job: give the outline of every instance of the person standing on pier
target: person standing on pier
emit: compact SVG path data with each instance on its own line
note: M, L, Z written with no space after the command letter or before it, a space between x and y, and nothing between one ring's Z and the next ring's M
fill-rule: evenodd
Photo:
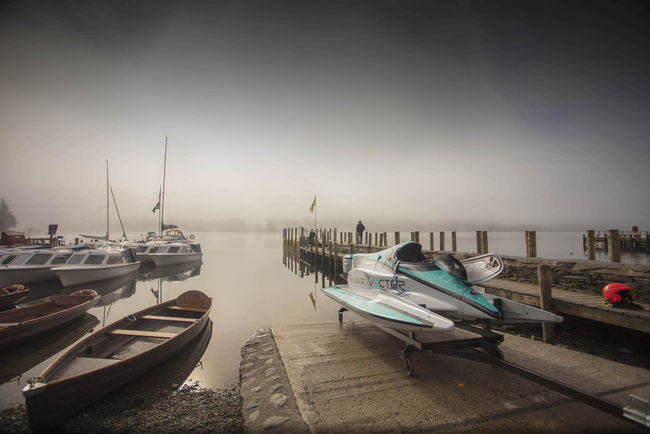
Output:
M362 244L363 242L363 233L365 229L365 226L363 225L361 219L356 226L356 231L358 235L358 244Z

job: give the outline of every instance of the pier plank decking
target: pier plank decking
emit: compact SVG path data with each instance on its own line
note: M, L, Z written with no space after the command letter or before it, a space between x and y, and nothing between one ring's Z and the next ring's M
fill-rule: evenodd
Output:
M643 332L650 333L650 306L642 305L646 310L632 310L612 307L603 305L603 297L591 294L581 293L554 287L552 289L553 311L562 314L566 314L610 324ZM481 285L491 294L539 307L540 303L539 289L537 285L511 281L506 279L494 279Z

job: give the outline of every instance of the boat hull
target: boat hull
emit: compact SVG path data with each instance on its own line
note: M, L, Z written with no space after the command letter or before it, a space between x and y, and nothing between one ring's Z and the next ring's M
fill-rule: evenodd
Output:
M25 290L15 292L8 294L0 295L0 310L14 305L22 300L28 296L30 291L29 289L23 289Z
M435 332L452 331L455 327L453 321L429 311L409 301L391 294L384 291L375 291L351 287L346 284L320 289L324 294L347 309L354 312L378 326L404 331Z
M31 428L36 431L50 429L58 426L100 398L142 375L180 351L195 338L199 335L209 321L209 308L200 318L173 338L145 351L122 360L113 361L105 366L68 377L37 385L34 389L28 386L23 389L28 417ZM103 336L118 328L123 327L125 318L97 332L78 343L45 370L41 377L47 378L48 372L52 372L79 352L81 348L85 348L95 343L98 335ZM159 311L166 306L172 305L176 300L174 300L149 308L132 315L140 316Z
M23 313L26 315L44 305L50 304L54 302L48 302L15 309L0 313L0 322L4 324L15 323L19 323L17 325L0 327L0 349L8 348L25 341L31 339L44 335L80 317L98 302L99 298L97 295L95 298L67 309L64 309L54 313L27 320L17 320Z
M173 254L160 254L156 253L150 255L150 257L156 266L163 266L179 264L193 262L199 262L202 258L202 253L182 254L183 255Z
M69 286L110 279L126 275L138 270L141 264L138 260L138 262L122 264L115 266L93 268L87 267L74 267L70 266L58 267L54 269L54 273L63 286Z
M57 278L50 266L42 268L10 267L0 269L0 286L15 284L26 284L52 280L56 280Z

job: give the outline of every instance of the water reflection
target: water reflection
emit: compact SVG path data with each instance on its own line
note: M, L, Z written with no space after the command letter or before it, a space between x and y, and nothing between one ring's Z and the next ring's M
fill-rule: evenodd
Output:
M0 385L10 381L15 381L15 387L21 390L26 383L27 378L23 374L64 349L71 345L99 324L99 320L94 316L87 313L79 318L47 335L45 339L38 339L25 343L20 346L4 351L0 354ZM4 396L4 391L0 395Z
M312 281L298 278L278 264L282 249L281 234L239 233L202 233L201 237L204 254L202 263L160 268L143 267L134 282L126 282L119 286L117 281L88 284L86 288L99 290L103 301L88 312L105 325L150 306L175 298L187 290L198 289L214 299L210 316L214 324L212 337L202 358L203 368L196 368L190 375L193 380L199 381L203 387L215 388L238 382L241 344L258 329L279 324L303 324L336 320L337 307L331 300L319 294L320 274L317 288ZM20 386L12 382L0 387L0 406L16 405L24 402ZM61 350L22 374L25 379L39 374L66 348ZM61 284L50 282L39 291L44 297L61 293ZM134 388L138 388L141 380L135 380ZM305 270L305 275L312 276L311 271Z
M179 264L157 267L148 266L142 269L138 279L140 281L147 281L155 279L163 279L169 281L181 281L199 275L201 270L202 260Z

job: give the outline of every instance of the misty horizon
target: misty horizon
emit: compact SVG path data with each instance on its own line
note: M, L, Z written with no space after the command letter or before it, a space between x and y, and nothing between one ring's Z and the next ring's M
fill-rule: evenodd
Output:
M650 38L648 8L641 2L566 4L562 2L320 2L308 4L285 0L277 2L149 2L93 1L86 4L4 1L0 7L0 99L1 197L5 198L18 221L16 228L44 233L52 222L67 233L106 232L106 159L110 168L110 181L128 234L157 230L157 214L152 213L162 183L164 138L169 136L165 222L179 225L184 230L265 231L284 226L311 226L310 203L318 195L318 226L352 230L360 218L371 231L512 229L523 230L649 229L650 93ZM111 234L122 233L112 208Z

